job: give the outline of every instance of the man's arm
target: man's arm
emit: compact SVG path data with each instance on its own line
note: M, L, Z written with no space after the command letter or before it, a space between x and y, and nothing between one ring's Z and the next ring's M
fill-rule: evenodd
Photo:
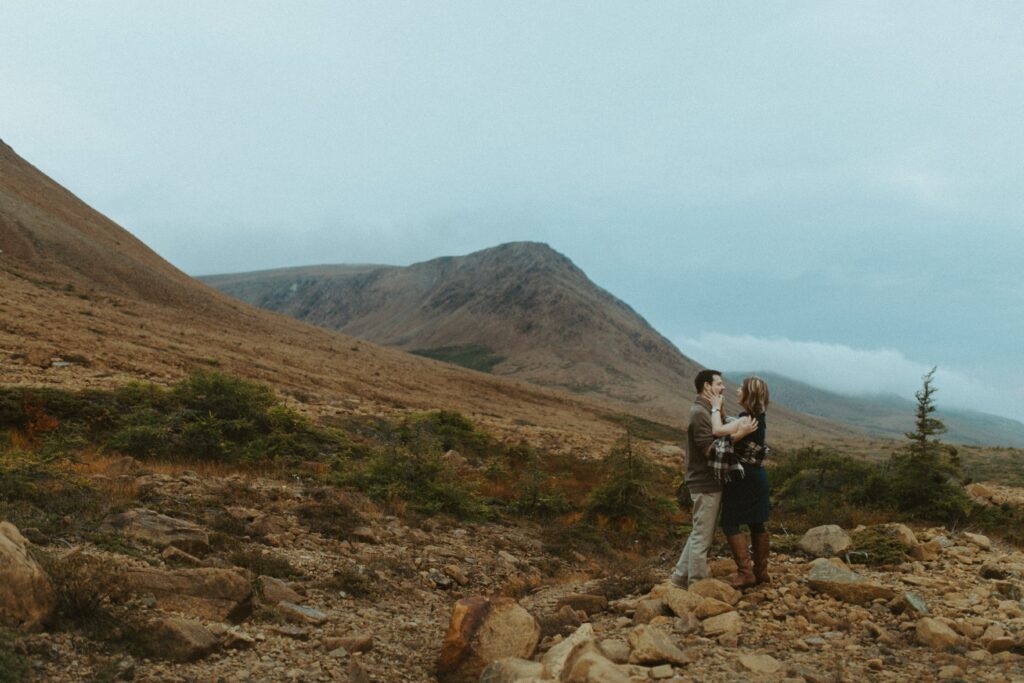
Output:
M693 440L698 450L706 459L710 457L711 448L715 440L715 437L712 430L711 417L706 411L700 410L691 415L690 422L690 427L693 431Z

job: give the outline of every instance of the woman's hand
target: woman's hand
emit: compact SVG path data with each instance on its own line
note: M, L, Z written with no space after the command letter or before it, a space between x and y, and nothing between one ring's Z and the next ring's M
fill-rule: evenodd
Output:
M720 394L713 394L708 396L708 400L710 404L712 409L716 409L721 410L723 403L723 396Z

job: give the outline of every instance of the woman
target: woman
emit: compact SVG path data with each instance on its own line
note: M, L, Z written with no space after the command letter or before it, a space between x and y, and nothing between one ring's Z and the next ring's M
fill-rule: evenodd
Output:
M768 479L761 461L764 453L766 430L766 410L769 403L769 389L762 379L754 376L745 378L737 391L737 398L743 410L739 417L750 416L757 420L757 430L735 443L734 451L744 469L744 476L724 484L720 524L726 537L739 571L739 577L730 582L736 589L771 582L768 573L769 537L765 528L770 509ZM736 428L736 422L726 423L721 412L722 396L709 397L712 408L712 429L715 437L732 435ZM749 527L753 549L753 562L749 554L747 539L740 528L743 523Z

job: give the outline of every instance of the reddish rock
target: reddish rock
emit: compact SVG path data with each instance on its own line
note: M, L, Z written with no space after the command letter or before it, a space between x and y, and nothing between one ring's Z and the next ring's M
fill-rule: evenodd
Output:
M48 577L28 551L28 543L15 526L6 521L0 523L0 622L10 626L34 630L41 628L50 620L56 607L56 593Z
M154 596L158 607L216 621L239 621L248 616L252 608L252 586L245 574L235 570L212 568L200 568L169 571L154 569L130 569L125 574L126 583L133 592L144 594L148 593Z
M459 600L454 606L448 631L443 641L438 667L438 678L445 683L476 683L485 667L495 661L508 657L528 659L532 656L540 638L540 628L535 618L509 597L489 599L479 596Z

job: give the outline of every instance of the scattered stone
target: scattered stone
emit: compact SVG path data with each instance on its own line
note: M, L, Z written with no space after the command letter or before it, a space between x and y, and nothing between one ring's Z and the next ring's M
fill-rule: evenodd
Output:
M742 618L738 612L734 611L708 618L702 622L702 630L705 636L713 637L721 635L726 633L739 631L742 624Z
M720 600L713 598L706 598L700 605L694 613L699 619L703 619L719 615L734 610L733 606Z
M909 549L909 554L912 558L921 562L931 562L937 560L942 552L942 545L934 540L923 543L919 543Z
M202 564L202 560L174 546L167 546L161 554L161 558L166 562L172 562L187 564L197 566Z
M918 545L918 539L912 530L904 524L895 523L893 524L887 524L882 527L901 544L910 547Z
M227 631L222 638L224 647L230 649L246 649L254 646L256 641L252 636L237 629L233 628Z
M629 645L626 641L619 639L610 639L599 642L599 649L612 661L619 664L623 664L628 662L631 650Z
M452 579L461 586L465 586L469 583L469 579L458 565L450 564L444 567L445 573Z
M940 680L959 679L965 674L962 668L956 665L947 665L942 667L941 667L938 673L938 677Z
M548 676L559 679L570 656L578 649L594 642L595 636L592 624L585 623L566 639L556 644L545 653L541 659Z
M210 551L208 535L206 531L194 523L174 518L143 508L137 508L125 512L108 516L100 526L100 531L107 533L119 533L127 538L143 541L160 548L174 546L192 555L200 557L205 556Z
M525 678L544 678L544 665L539 662L510 657L498 660L488 665L483 671L479 679L479 683L515 683Z
M698 632L701 628L701 620L693 613L687 613L675 619L673 626L673 630L681 635L686 635Z
M1014 638L1006 636L989 639L985 646L989 653L996 654L1008 651L1012 649L1016 646L1016 642Z
M270 629L274 634L300 641L307 641L310 637L310 633L308 629L292 624L273 625Z
M665 603L659 599L645 599L639 601L636 605L633 620L634 624L646 624L656 617L665 614Z
M991 561L982 564L979 573L982 578L999 580L1006 579L1010 576L1010 572L1005 567L998 563Z
M155 656L177 662L186 662L198 660L212 653L220 644L216 636L200 622L186 619L168 617L152 623L146 636L149 647Z
M574 650L567 661L560 679L566 683L630 683L630 676L603 655L594 643L590 642Z
M913 592L908 591L903 593L902 600L904 606L916 614L928 614L929 612L927 605L924 600L920 596Z
M294 622L315 625L323 624L329 617L323 612L314 608L300 605L286 601L281 601L276 606L277 611L286 618Z
M673 587L664 592L662 599L671 611L678 616L681 617L694 612L698 609L704 598L687 590Z
M963 536L970 542L977 547L983 550L991 550L992 546L991 540L986 536L968 532L963 532Z
M302 603L305 599L287 584L283 581L272 576L261 575L257 581L259 586L260 596L264 603L270 605L275 605L282 602L298 603Z
M947 625L930 617L924 617L917 622L915 629L918 642L934 649L941 650L952 648L960 642L960 637Z
M741 592L733 588L727 584L717 579L710 578L699 581L690 586L688 590L691 593L701 597L715 599L730 605L734 605L739 601L742 596Z
M322 642L325 648L331 650L341 647L345 648L349 652L363 653L371 651L374 645L374 639L372 635L364 635L344 637L331 636L323 638Z
M582 624L584 620L580 618L580 613L578 613L568 605L564 605L556 612L556 616L559 621L569 626L578 626ZM587 615L583 614L584 618Z
M583 594L564 596L558 600L555 607L560 607L564 605L569 605L575 610L584 612L588 615L599 613L607 609L608 605L608 600L604 595Z
M674 670L671 664L665 664L657 666L651 668L649 674L650 678L657 680L667 679L674 676Z
M29 553L28 543L13 524L5 521L0 523L0 622L13 627L20 627L26 630L39 630L51 620L57 605L57 595L49 578L40 566Z
M811 569L807 577L809 585L814 589L843 601L855 604L867 604L876 599L891 600L895 595L895 591L887 587L872 583L863 577L849 569L839 567L825 559L819 559L812 562Z
M842 554L852 547L852 539L839 525L824 525L809 529L799 541L798 546L801 550L817 557L830 557Z
M966 492L973 498L979 502L986 503L991 503L993 500L994 494L992 490L984 485L979 483L971 483L965 487Z
M439 680L449 683L475 682L488 664L507 657L530 659L540 639L540 627L535 618L510 598L496 598L492 599L476 596L459 600L454 606L448 630L443 642L437 669Z
M690 663L692 659L675 645L671 641L668 636L656 628L644 625L640 625L630 631L627 637L631 650L629 659L630 663L643 664L656 664L667 663L683 665Z
M777 673L782 668L782 664L772 656L767 654L740 654L738 660L748 670L754 673L769 675Z
M125 572L125 582L133 592L152 594L158 607L212 620L239 622L251 613L253 593L251 583L242 571L212 568L183 569L170 571L147 568L143 569L130 569Z

